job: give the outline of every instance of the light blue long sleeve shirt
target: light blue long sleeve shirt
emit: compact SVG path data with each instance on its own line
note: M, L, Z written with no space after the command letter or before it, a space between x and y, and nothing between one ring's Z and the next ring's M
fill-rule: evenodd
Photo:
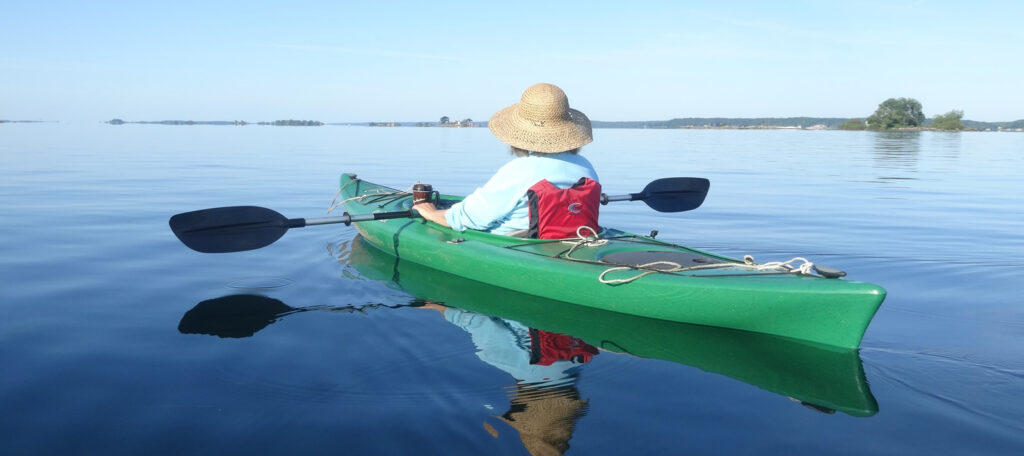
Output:
M482 186L478 188L462 201L451 206L445 215L447 223L456 231L471 229L505 235L516 231L529 229L529 211L526 193L529 188L541 180L546 179L558 188L569 188L584 176L599 182L597 174L590 162L579 154L561 153L559 154L539 154L515 158L504 165Z

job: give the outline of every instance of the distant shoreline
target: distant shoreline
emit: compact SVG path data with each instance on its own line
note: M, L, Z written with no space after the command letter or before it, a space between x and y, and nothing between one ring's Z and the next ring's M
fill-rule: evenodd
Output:
M664 121L592 121L593 128L645 129L757 130L839 130L839 125L850 119L843 118L789 117L787 118L680 118ZM414 121L341 122L329 123L313 120L286 120L251 122L241 120L225 121L168 120L154 121L126 121L119 118L104 122L113 125L133 124L245 126L249 125L274 126L347 126L383 127L399 128L404 127L424 128L428 127L445 128L480 128L487 127L487 122L449 123ZM1024 119L1011 122L985 122L964 120L965 131L991 131L1024 132ZM887 131L946 131L929 127L927 123L921 127L893 129Z
M645 129L758 130L839 130L838 126L849 119L836 118L791 117L789 118L681 118L664 121L592 121L593 128ZM465 124L414 121L406 122L343 122L329 123L313 120L285 120L250 122L242 120L224 121L167 120L155 121L127 121L120 118L102 122L113 125L134 124L159 125L187 125L244 126L250 125L269 126L340 126L395 127L478 128L487 127L487 121ZM965 131L983 131L1024 132L1024 119L1010 122L987 122L964 120ZM13 123L60 123L59 121L39 120L10 120L0 119L0 124ZM888 131L945 131L929 127L927 123L921 127L893 129Z

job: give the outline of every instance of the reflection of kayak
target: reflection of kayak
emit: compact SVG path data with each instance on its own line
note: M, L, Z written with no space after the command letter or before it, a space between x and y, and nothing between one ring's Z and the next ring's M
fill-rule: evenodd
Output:
M709 372L717 373L817 406L841 411L854 416L869 416L878 412L877 404L868 387L857 351L755 333L631 316L551 300L483 284L399 259L375 249L360 235L353 242L348 262L364 277L385 282L421 300L435 301L450 306L516 321L530 327L574 336L590 344L607 350L690 365Z
M883 288L867 283L786 272L783 268L761 269L741 261L606 228L599 243L575 242L513 238L475 231L457 232L415 217L358 223L355 227L375 247L394 256L458 276L491 285L564 302L650 318L751 331L845 347L857 347L866 328L885 296ZM341 178L340 198L351 215L408 210L412 196L344 174ZM459 198L445 195L445 201Z

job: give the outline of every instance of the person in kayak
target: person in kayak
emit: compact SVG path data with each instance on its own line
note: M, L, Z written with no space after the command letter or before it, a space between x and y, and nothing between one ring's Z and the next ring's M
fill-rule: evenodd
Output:
M530 199L527 192L533 187L540 192L574 188L584 193L587 200L582 206L586 208L595 226L600 192L597 173L591 163L579 153L581 147L593 141L591 123L585 114L570 107L565 93L556 85L541 83L528 88L523 92L520 102L499 111L489 121L489 129L500 140L509 145L514 158L503 166L483 185L459 202L446 209L439 209L430 201L414 201L414 208L424 219L461 231L470 229L499 234L525 237L530 230ZM568 212L577 213L580 206L574 205ZM545 180L551 185L541 186Z

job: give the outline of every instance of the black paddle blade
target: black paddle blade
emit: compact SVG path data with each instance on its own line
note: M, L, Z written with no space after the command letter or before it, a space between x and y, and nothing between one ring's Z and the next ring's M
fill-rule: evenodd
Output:
M185 313L179 324L178 331L184 334L201 334L212 335L224 338L240 338L249 337L283 316L298 311L276 299L255 295L231 295L204 301Z
M634 200L642 200L651 208L660 212L679 212L693 210L702 205L707 193L711 182L706 178L674 177L654 180L644 188L641 193L634 195Z
M283 236L289 228L303 226L292 222L282 215L270 209L253 206L234 206L206 209L182 213L172 216L169 221L170 227L179 240L191 249L204 253L217 253L236 252L257 249L271 244Z

